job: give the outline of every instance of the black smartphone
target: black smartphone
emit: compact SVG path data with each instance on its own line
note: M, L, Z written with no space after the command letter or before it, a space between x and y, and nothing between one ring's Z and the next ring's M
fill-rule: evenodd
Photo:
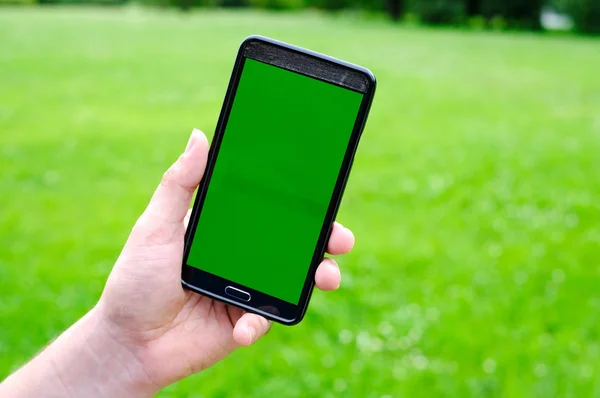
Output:
M260 36L250 36L240 47L211 146L205 175L199 187L186 236L182 275L182 284L191 290L287 325L297 324L303 318L312 292L316 270L323 257L357 147L374 95L376 83L374 75L367 69L301 48Z

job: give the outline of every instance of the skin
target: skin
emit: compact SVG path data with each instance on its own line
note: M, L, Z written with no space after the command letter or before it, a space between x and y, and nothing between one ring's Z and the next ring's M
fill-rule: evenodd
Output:
M207 368L226 357L237 348L253 344L269 330L270 322L261 317L183 289L180 281L183 247L191 200L205 169L208 151L208 141L200 131L194 130L185 151L164 175L147 208L136 223L109 277L101 298L93 309L52 343L34 359L0 384L0 397L120 397L150 397L167 385ZM327 291L338 289L341 279L340 269L333 259L325 259L318 268L315 279L317 288ZM352 232L336 222L328 246L328 252L334 255L348 253L355 243Z

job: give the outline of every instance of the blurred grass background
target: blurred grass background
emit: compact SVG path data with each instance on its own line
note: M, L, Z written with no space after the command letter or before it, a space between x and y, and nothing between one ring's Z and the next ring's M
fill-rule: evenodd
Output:
M367 66L378 76L379 88L338 219L357 234L355 252L339 260L345 272L341 291L329 294L316 292L304 323L292 328L276 326L257 346L241 350L213 368L170 387L159 395L166 397L318 397L583 397L600 396L600 149L600 42L593 38L395 26L383 21L307 12L287 13L206 10L187 13L129 8L1 8L0 17L0 379L18 367L93 306L131 228L167 167L184 148L192 126L212 135L239 42L249 34L260 33Z

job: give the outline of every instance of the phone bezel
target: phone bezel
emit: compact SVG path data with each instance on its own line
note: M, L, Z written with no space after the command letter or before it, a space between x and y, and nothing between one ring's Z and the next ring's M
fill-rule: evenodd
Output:
M360 137L364 128L376 87L376 79L368 69L305 49L262 36L254 35L245 39L240 46L211 145L204 177L198 189L186 235L182 269L182 283L185 288L260 315L286 325L295 325L303 319L313 290L315 273L325 254L327 244L346 184ZM314 68L314 63L326 63L361 75L366 83L364 90L353 89L364 94L363 98L339 173L302 291L299 303L295 305L188 265L187 261L192 240L200 218L201 210L210 182L233 102L246 58L254 59L296 73L302 74L349 89L338 81L333 81L331 74L324 78L319 76L319 68ZM304 61L291 67L282 66L282 62L270 62L247 55L249 45L263 44L277 48L276 54L287 54ZM252 300L246 302L228 297L224 291L229 286L249 292Z

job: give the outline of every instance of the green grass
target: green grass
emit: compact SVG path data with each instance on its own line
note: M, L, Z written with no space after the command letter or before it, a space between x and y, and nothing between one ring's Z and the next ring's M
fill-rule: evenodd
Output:
M339 260L345 271L341 291L330 294L316 293L305 321L295 328L276 327L255 347L241 350L208 371L167 388L160 396L226 397L424 397L600 397L600 41L582 38L403 28L376 21L364 21L310 14L199 11L190 15L133 9L3 9L0 17L0 378L19 366L93 305L134 221L144 207L163 172L184 147L193 126L212 134L238 45L248 34L261 33L370 67L378 77L379 88L338 219L358 236L355 252Z

